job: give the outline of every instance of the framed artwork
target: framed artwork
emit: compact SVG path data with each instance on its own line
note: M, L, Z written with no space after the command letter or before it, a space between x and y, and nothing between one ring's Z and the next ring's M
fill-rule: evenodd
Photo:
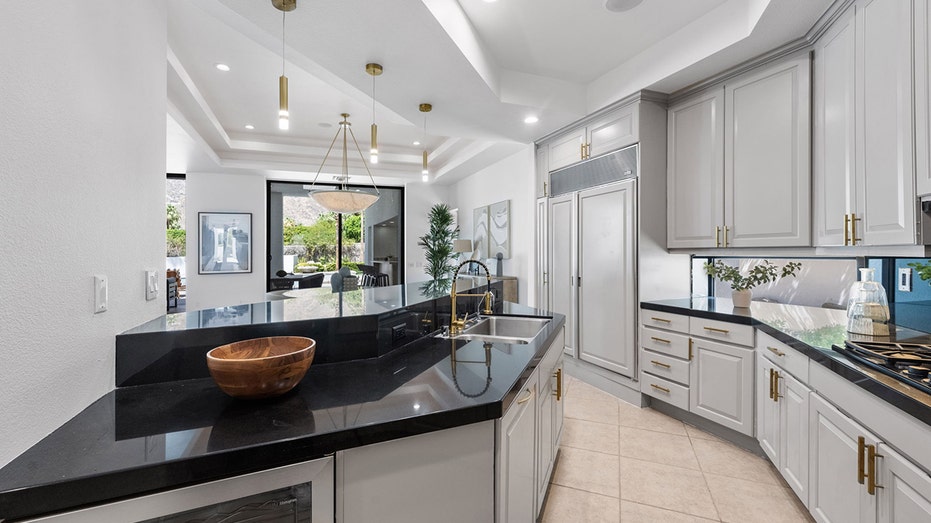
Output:
M502 253L504 259L510 259L509 216L509 200L506 200L489 205L488 220L488 250L487 254L489 258L495 258L499 252Z
M203 212L198 214L199 233L198 256L198 274L209 274L252 273L251 233L252 219L252 213L218 212Z
M471 257L473 259L481 260L487 257L488 249L488 206L485 206L474 209L473 214L473 253Z

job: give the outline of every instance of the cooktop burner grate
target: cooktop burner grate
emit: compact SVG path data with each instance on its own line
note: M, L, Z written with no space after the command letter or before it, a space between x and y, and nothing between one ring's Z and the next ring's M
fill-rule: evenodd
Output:
M931 395L931 380L929 376L931 372L931 345L899 342L854 342L846 341L843 347L834 344L833 349L845 355L850 359L897 379Z

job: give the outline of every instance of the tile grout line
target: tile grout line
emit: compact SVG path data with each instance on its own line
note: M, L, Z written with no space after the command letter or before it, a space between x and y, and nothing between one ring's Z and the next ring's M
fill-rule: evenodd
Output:
M700 459L698 458L698 454L695 449L691 436L689 436L689 444L698 462L702 479L704 483L715 512L718 521L723 521L722 516L717 503L708 483L707 477L705 473L705 470Z

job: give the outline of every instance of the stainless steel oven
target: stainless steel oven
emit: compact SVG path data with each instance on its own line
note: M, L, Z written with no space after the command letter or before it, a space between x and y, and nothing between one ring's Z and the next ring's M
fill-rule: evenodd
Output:
M34 522L73 523L127 522L164 523L211 523L262 522L266 523L293 522L333 522L334 518L334 473L333 456L145 496L30 520Z

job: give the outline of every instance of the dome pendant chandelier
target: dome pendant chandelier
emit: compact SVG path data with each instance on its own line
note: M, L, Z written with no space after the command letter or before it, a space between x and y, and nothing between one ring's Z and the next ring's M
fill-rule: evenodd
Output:
M328 210L339 213L349 214L363 211L376 202L381 195L375 183L374 179L351 129L351 124L348 120L349 113L341 113L343 119L339 124L339 128L314 178L309 194L315 201ZM342 169L339 178L341 185L339 189L313 189L335 144L342 132ZM364 167L368 174L375 192L358 189L351 189L347 187L348 175L348 137L351 137Z

